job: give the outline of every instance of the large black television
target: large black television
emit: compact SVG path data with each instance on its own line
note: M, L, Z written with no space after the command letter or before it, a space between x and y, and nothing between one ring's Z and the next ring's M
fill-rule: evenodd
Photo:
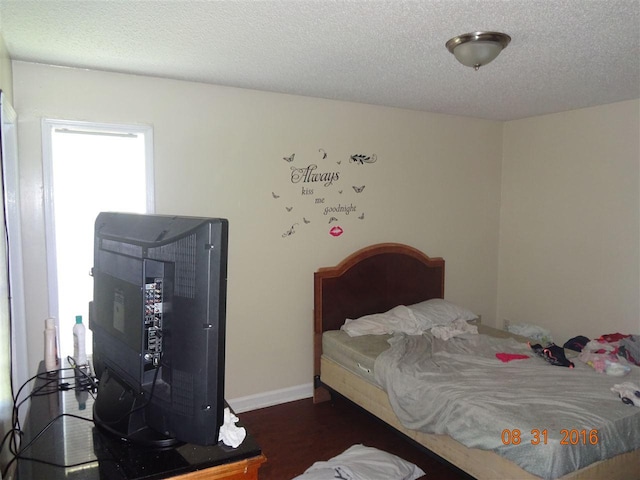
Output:
M170 446L180 442L202 445L215 445L224 417L224 385L228 223L227 219L103 212L95 220L93 280L94 285L89 324L93 334L93 362L96 375L99 379L93 415L96 426L132 443L161 447Z

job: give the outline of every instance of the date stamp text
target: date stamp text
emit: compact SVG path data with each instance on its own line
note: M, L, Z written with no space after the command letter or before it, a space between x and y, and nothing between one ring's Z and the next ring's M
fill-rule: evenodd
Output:
M533 445L546 445L549 438L549 431L546 429L533 429L527 434L519 429L504 429L501 434L501 440L504 445L518 445L524 442L529 442ZM560 429L560 445L597 445L599 442L599 434L597 429Z

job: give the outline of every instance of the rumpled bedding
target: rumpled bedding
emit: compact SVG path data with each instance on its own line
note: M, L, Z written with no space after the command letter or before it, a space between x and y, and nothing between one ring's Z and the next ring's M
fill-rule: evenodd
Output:
M445 341L428 334L412 335L397 333L389 341L391 347L377 357L374 369L376 380L388 393L390 402L399 420L408 428L429 433L446 434L468 447L492 450L533 474L551 480L593 463L640 447L640 411L625 404L609 389L620 379L597 373L579 361L573 369L551 365L533 354L527 346L512 339L500 339L482 335L463 334ZM504 363L495 357L497 352L532 356L526 359ZM625 380L638 383L640 379L640 368L635 366Z

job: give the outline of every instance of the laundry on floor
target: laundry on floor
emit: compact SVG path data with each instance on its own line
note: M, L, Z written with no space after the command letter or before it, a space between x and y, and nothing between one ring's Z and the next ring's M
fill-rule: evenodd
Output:
M419 467L397 456L372 447L357 444L350 447L342 453L326 461L317 461L301 475L292 480L416 480L426 474Z

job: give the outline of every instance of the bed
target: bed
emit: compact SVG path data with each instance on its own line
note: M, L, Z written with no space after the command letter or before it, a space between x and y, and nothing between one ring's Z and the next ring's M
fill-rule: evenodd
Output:
M412 305L431 299L444 299L445 261L441 258L431 258L413 247L395 243L385 243L366 247L350 255L336 266L321 268L314 274L314 402L328 401L334 391L344 396L439 456L477 479L538 479L542 478L583 479L640 479L640 451L638 447L590 463L560 476L536 475L526 470L513 460L513 452L519 451L513 435L522 433L521 443L531 450L530 431L519 432L519 423L513 424L499 440L513 448L510 460L497 453L498 449L488 450L466 446L449 435L432 433L406 427L395 412L387 393L375 379L373 358L388 345L388 337L381 336L372 340L362 339L366 346L357 345L361 340L356 338L350 340L362 356L343 360L338 353L323 352L323 340L328 351L332 336L341 336L340 329L347 319L356 319L363 316L387 311L399 305ZM630 435L637 440L640 422L640 408L625 405L626 410L620 410L635 427L615 433L626 440ZM505 337L505 332L480 325L480 332L493 337ZM605 450L604 441L592 437L592 445ZM589 440L588 436L575 441L588 449ZM549 372L569 369L549 366ZM572 445L562 452L570 456ZM633 379L637 382L637 370L634 366Z

